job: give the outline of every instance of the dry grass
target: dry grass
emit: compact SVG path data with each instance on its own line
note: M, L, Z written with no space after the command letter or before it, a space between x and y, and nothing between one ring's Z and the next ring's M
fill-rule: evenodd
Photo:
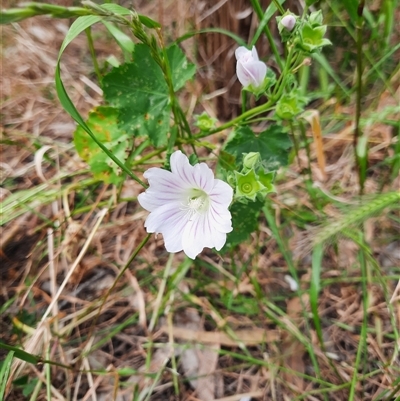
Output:
M36 400L47 400L45 378L51 377L50 395L53 400L217 400L324 400L346 401L354 371L364 318L358 248L345 237L326 249L321 272L322 289L318 305L325 349L321 349L316 330L309 323L310 301L307 290L301 295L290 290L288 265L267 223L261 219L259 232L229 257L217 257L211 252L204 252L196 262L185 260L183 254L167 255L161 238L152 238L121 277L120 272L146 234L143 225L145 214L134 200L142 188L128 179L122 190L123 201L117 204L115 189L93 181L85 165L77 156L71 143L74 124L60 106L55 92L53 78L58 50L68 28L68 21L56 21L41 17L3 28L1 84L2 90L1 196L3 200L24 190L40 189L40 196L27 206L21 205L2 227L0 307L3 304L0 338L2 342L22 346L26 351L66 366L32 365L15 358L11 379L27 375L32 384L44 382ZM400 396L398 381L400 374L399 344L395 333L400 319L400 293L394 290L400 277L399 218L398 213L390 218L384 214L368 220L364 229L373 255L380 265L369 267L366 350L362 356L356 387L356 400L376 400L383 391L397 389L391 399ZM311 257L296 245L298 238L311 235L302 213L335 219L344 212L326 201L326 207L317 208L306 189L308 157L302 150L298 158L279 180L272 205L283 238L292 238L291 246L303 289L308 290L311 278ZM351 205L358 192L358 181L353 162L352 125L332 122L323 125L322 149L312 146L311 161L312 180L329 198ZM101 101L85 40L82 35L70 44L63 59L64 83L75 105L84 116ZM380 121L369 126L371 173L366 184L366 193L399 189L400 179L381 181L385 174L384 159L393 154L394 135L390 126ZM205 21L210 8L193 8L192 2L170 2L136 6L143 14L150 15L176 30L170 34L178 36L185 32L187 15ZM200 49L201 63L233 73L233 47L228 43L210 42ZM394 96L386 91L380 92L376 112L400 101L399 78L393 77ZM99 39L95 44L101 61L117 51L102 31L97 31ZM226 117L228 105L221 95L216 108L205 101L195 107ZM333 102L327 102L321 117L330 115L351 116L353 108L333 109ZM203 79L210 71L206 71L185 96L198 99L205 89ZM10 380L7 387L9 401L27 399L22 394L23 386L12 385ZM320 371L316 373L307 346L313 349ZM229 80L224 83L225 92L236 98ZM222 16L212 9L209 15L218 25ZM225 67L209 54L224 54ZM217 78L210 86L213 91L221 87ZM170 269L171 279L165 276L166 269ZM306 135L314 138L311 128Z

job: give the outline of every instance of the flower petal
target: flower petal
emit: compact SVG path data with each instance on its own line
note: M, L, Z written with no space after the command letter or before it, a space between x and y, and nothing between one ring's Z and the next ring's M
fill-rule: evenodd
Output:
M259 57L255 46L253 46L251 52L252 56L255 61L259 61Z
M251 51L246 48L247 47L241 46L235 50L235 56L237 60L241 59L241 58L249 55L250 52Z
M187 212L180 209L179 204L168 203L158 208L150 214L146 220L145 225L147 232L152 233L160 233L163 235L165 246L168 252L178 252L183 249L182 242L183 233L188 220Z
M226 233L230 233L233 229L232 227L231 214L228 210L215 207L217 205L211 205L209 212L209 218L210 222L213 226L215 231Z
M210 224L207 218L207 214L206 214L198 215L193 219L188 222L185 228L182 239L183 249L186 255L193 259L206 247L213 248L213 235L214 233Z
M266 64L261 61L252 60L245 63L238 61L237 66L237 75L239 80L244 87L251 85L257 87L261 86L264 80L266 74L267 68Z
M233 195L233 189L225 182L221 180L217 179L214 180L214 185L212 190L209 194L211 201L216 203L227 209L232 201Z
M224 245L225 245L227 237L226 233L219 232L215 232L213 239L214 239L214 246L217 251L221 250Z
M149 211L153 211L157 208L164 205L167 202L185 202L188 196L188 190L186 184L177 176L168 171L158 168L151 168L145 172L144 177L148 179L150 186L146 191L138 196L138 201L143 208Z
M239 82L241 83L243 87L245 87L249 86L252 82L252 77L244 66L241 61L238 61L236 67L236 71Z
M180 178L184 184L188 187L201 189L207 192L212 189L212 181L214 177L212 170L204 163L201 163L194 166L190 165L188 158L180 151L175 151L171 156L170 162L172 174L173 174Z

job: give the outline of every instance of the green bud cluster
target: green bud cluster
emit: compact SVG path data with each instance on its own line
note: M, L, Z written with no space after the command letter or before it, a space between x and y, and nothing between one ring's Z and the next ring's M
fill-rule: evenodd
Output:
M236 188L235 193L235 197L240 201L246 203L248 200L255 201L256 197L263 198L269 193L276 191L273 182L275 176L275 172L265 172L259 152L251 152L243 155L243 164L241 172L236 171L228 176L228 183Z
M215 128L216 126L217 119L211 117L205 112L204 112L200 115L195 115L194 117L195 121L195 125L203 132L207 132Z
M307 98L301 95L300 91L298 89L294 89L289 93L284 93L281 97L277 103L276 108L276 115L280 118L284 120L291 119L302 112L303 112L305 104L307 103Z
M312 53L327 45L331 44L330 40L324 38L327 28L327 26L323 24L323 16L321 10L312 13L305 19L301 19L297 16L289 11L277 18L279 32L280 32L283 42L289 42L294 44L296 48L306 53Z

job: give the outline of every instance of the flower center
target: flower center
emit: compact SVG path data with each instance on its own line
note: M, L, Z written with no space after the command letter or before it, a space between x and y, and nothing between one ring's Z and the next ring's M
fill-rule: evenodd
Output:
M207 194L203 191L198 189L194 189L190 191L190 192L186 202L182 206L182 210L184 210L188 213L186 214L189 218L191 221L195 215L204 213L208 210L209 202L209 198Z

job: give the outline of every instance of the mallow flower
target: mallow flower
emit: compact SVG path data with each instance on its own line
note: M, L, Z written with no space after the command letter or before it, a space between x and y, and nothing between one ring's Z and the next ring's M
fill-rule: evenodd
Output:
M232 231L231 215L228 209L233 197L233 190L227 183L215 178L211 169L204 162L192 166L186 156L179 149L171 155L170 161L171 171L155 167L147 170L144 174L149 183L149 188L138 196L138 200L141 206L150 212L145 222L145 227L148 233L162 233L167 251L173 253L183 250L187 256L193 259L206 247L220 250L226 242L226 234Z
M242 46L236 49L235 54L237 61L236 71L238 79L244 88L250 87L254 90L263 86L267 71L267 67L265 63L259 60L258 54L256 49L253 45L252 50L248 50L246 47Z

